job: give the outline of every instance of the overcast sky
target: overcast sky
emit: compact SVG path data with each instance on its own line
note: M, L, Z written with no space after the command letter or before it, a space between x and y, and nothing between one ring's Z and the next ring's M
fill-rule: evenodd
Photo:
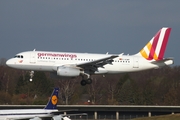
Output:
M152 1L136 0L48 0L0 0L0 58L4 58L9 59L19 52L33 50L33 49L40 50L52 51L75 52L98 53L104 53L108 52L114 54L118 54L122 53L129 54L134 54L140 51L150 39L154 36L157 31L163 27L171 27L172 29L165 55L165 57L174 57L175 65L180 65L180 0L156 0Z

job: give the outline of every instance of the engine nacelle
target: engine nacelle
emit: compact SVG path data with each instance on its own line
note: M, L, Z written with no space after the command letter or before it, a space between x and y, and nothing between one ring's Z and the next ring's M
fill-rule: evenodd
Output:
M60 115L56 115L58 116L54 116L53 115L52 120L62 120L63 117Z
M65 116L65 117L60 116L62 115L56 115L58 116L54 116L53 115L52 120L71 120L71 119Z
M71 119L67 117L63 117L63 120L71 120Z
M67 77L75 77L80 75L80 70L75 68L69 67L58 67L57 71L57 75Z

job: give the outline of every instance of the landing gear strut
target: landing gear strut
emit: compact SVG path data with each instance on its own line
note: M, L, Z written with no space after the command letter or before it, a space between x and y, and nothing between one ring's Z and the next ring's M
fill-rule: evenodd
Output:
M30 81L31 83L33 79L32 79L34 75L34 71L30 71Z

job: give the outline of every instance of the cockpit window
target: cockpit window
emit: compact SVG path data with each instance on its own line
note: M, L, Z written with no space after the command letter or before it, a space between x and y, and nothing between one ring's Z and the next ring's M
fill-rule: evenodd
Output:
M14 58L23 58L23 55L15 55Z

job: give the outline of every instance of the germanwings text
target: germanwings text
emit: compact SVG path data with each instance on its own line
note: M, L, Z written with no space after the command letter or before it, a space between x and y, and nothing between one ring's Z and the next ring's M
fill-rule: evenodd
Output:
M76 58L78 56L75 54L71 54L61 53L63 54L59 53L37 53L38 57L63 57Z

